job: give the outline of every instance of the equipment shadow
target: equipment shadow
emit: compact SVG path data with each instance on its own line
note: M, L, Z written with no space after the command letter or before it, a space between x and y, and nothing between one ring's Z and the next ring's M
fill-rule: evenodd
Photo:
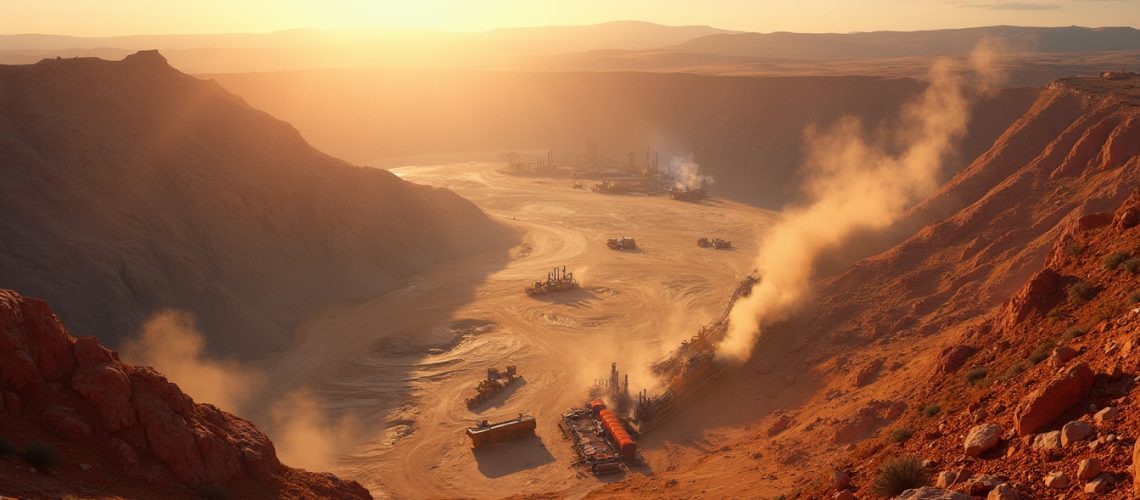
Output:
M523 439L500 443L471 450L476 460L479 472L488 478L495 479L552 463L555 459L539 436L534 436Z

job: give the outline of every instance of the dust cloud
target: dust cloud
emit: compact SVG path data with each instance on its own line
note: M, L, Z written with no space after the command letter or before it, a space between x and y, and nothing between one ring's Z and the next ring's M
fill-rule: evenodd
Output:
M279 398L268 392L265 373L230 359L212 359L205 351L205 336L197 329L194 317L189 313L172 310L165 310L155 314L146 321L138 338L126 341L121 349L124 362L153 367L197 402L212 404L228 412L258 421L258 427L272 438L279 460L288 465L313 470L329 470L333 468L335 458L349 448L358 426L351 416L334 418L328 414L317 397L304 387L292 389ZM269 408L268 418L255 418L264 413L265 406Z
M153 315L144 323L139 338L126 341L122 347L122 358L128 363L153 367L199 402L207 402L230 412L238 412L261 386L263 378L257 371L245 368L233 360L212 360L204 354L205 344L204 336L197 330L193 316L187 313L171 310L164 310Z
M873 140L857 119L844 118L823 131L811 126L805 133L809 153L804 166L807 172L806 190L808 204L784 208L779 220L761 242L755 262L762 278L748 297L737 302L730 314L728 334L718 348L718 358L732 362L746 362L763 328L788 316L805 298L810 289L816 259L825 252L839 248L855 231L883 229L892 224L909 206L938 187L944 160L956 141L966 133L971 101L998 88L1002 74L994 65L995 49L985 42L977 47L966 65L937 59L930 70L926 91L902 110L898 129Z
M357 432L360 427L354 418L347 416L337 419L330 417L322 406L318 398L309 390L302 388L288 393L272 406L270 417L273 440L279 459L288 465L309 470L334 470L336 463L335 458L343 454L359 441Z

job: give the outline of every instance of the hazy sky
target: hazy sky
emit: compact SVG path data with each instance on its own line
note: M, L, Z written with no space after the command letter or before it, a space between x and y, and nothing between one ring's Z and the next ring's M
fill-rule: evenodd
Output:
M634 19L673 25L702 24L721 28L754 31L842 32L877 30L908 30L1005 24L1044 26L1137 26L1140 22L1140 0L630 0L127 0L0 0L0 33L44 33L95 36L131 34L264 32L303 27L330 28L365 27L423 27L457 31L480 31L499 27L565 24L587 24L615 20Z

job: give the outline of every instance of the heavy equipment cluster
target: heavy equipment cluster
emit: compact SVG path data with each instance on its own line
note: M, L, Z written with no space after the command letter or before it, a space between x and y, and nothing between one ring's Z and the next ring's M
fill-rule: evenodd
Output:
M473 409L479 405L487 401L504 390L522 377L517 374L517 369L515 365L511 365L506 367L503 371L493 368L488 369L486 378L480 380L476 388L476 394L472 397L466 399L466 404L469 409Z
M572 272L567 272L565 265L560 268L556 267L547 274L545 281L536 281L532 285L525 288L525 293L530 296L540 295L570 290L579 288L580 285L574 277Z
M595 399L581 407L575 407L563 415L559 427L565 438L571 441L571 445L578 458L574 465L583 466L595 476L622 472L624 464L638 463L640 459L637 453L637 445L617 414L608 408L602 400Z

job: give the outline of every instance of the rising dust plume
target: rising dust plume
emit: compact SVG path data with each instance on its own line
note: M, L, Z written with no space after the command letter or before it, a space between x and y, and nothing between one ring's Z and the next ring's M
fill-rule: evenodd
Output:
M205 336L198 330L193 316L186 312L166 310L155 314L146 321L138 338L125 342L122 348L124 362L153 367L198 402L212 404L231 413L246 416L263 415L264 409L255 407L254 401L268 400L272 395L266 394L265 374L231 359L212 360L205 351ZM273 440L279 459L288 465L313 470L332 470L335 465L334 460L350 447L358 427L350 416L335 419L327 413L319 400L311 391L303 387L292 389L269 404L268 425L258 425Z
M884 229L893 223L912 204L939 186L944 160L956 141L966 133L971 101L998 88L1001 74L994 66L994 49L984 42L972 53L967 69L948 60L936 60L930 71L928 87L918 99L905 107L900 118L900 126L886 138L871 140L857 119L844 118L821 132L812 127L805 132L809 153L805 164L808 174L805 188L810 201L803 206L785 207L780 218L761 243L755 264L762 277L750 296L737 302L730 314L728 334L718 348L718 358L740 363L747 360L764 327L785 318L805 299L810 287L816 259L823 253L840 247L856 231Z

